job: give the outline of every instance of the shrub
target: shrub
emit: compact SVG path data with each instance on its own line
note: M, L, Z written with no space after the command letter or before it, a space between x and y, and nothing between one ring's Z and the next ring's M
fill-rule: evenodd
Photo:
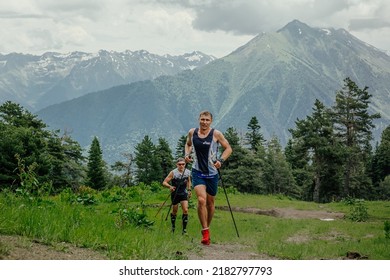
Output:
M77 201L77 197L71 188L67 188L63 190L62 191L59 196L60 196L60 199L62 202L73 203Z
M346 219L347 218L352 221L358 222L362 222L367 221L369 216L368 213L368 209L363 199L356 199L352 198L348 198L343 202L350 206L350 213L346 215Z
M125 209L120 209L116 211L113 211L118 213L118 217L116 221L116 225L120 228L122 228L126 225L132 225L138 228L142 227L143 228L150 228L153 226L154 222L147 219L147 215L144 213L140 213L138 209L134 208L129 208L131 209L123 208Z
M88 194L96 194L97 192L96 190L88 186L82 185L77 189L77 193L81 195Z
M86 205L90 205L97 204L98 201L97 200L94 195L86 193L83 194L79 195L78 194L76 201L81 204Z

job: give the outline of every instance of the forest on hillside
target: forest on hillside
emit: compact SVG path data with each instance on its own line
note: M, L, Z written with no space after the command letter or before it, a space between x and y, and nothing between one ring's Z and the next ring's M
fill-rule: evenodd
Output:
M295 122L295 127L289 130L291 136L285 148L282 147L278 138L264 139L261 130L261 125L255 116L248 120L247 130L244 136L240 137L235 127L231 127L223 132L233 149L233 153L223 166L221 172L225 184L243 193L264 194L282 194L296 199L319 202L329 202L349 197L373 200L390 200L390 125L384 129L379 143L372 145L373 121L381 116L369 113L370 95L367 88L359 88L352 79L346 78L343 87L336 93L334 105L328 108L318 99L313 105L312 114ZM140 183L151 185L159 185L174 166L174 159L184 155L185 134L177 140L177 145L173 152L166 139L160 137L155 144L147 134L135 147L135 153L122 154L124 159L109 166L104 162L98 137L93 139L86 156L79 143L66 133L48 130L47 125L19 104L8 101L0 105L0 191L7 190L18 192L55 194L67 189L75 191L83 185L99 190L110 188L117 186L128 188Z

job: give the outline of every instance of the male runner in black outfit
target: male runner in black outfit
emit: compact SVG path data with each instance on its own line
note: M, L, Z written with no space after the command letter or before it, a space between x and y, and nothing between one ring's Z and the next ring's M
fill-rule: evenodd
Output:
M163 182L163 186L164 186L170 189L171 193L172 212L171 214L172 232L176 231L175 230L175 225L179 204L180 203L183 211L182 218L182 234L184 234L188 231L186 229L188 221L188 200L191 196L191 189L190 170L185 168L185 161L183 158L179 158L176 163L177 167L169 173Z

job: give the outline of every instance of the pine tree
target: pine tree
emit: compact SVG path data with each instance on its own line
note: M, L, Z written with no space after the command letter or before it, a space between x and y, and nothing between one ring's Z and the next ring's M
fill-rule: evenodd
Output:
M70 187L75 190L81 184L85 177L85 171L83 165L85 159L82 153L82 149L79 143L73 140L70 136L65 134L61 137L56 134L56 137L51 137L48 142L47 147L52 159L49 175L55 186L57 192L67 187ZM54 132L58 133L59 131Z
M156 154L158 157L160 163L161 171L161 176L159 181L163 181L170 171L175 167L174 160L172 156L172 151L170 148L169 144L166 139L162 138L158 138L158 144L156 148Z
M250 150L256 153L259 146L264 144L265 141L263 136L260 131L261 127L256 117L254 117L256 116L252 117L248 124L247 129L248 127L248 131L245 136L246 136L246 143L249 144Z
M16 103L10 102L12 101L8 101L0 106L0 119L3 123L17 127L23 127L27 128L27 127L35 129L42 131L42 129L48 126L36 117L38 116L32 114L27 110L26 110L20 105Z
M184 157L185 151L185 146L187 138L187 135L184 135L179 138L179 139L176 146L175 157L176 159L180 157Z
M95 136L91 144L89 151L88 161L87 168L88 168L87 173L87 184L94 189L99 190L106 188L107 180L105 174L105 164L103 160L102 154L102 150L101 150L99 141Z
M84 166L85 158L83 155L83 151L79 143L71 138L70 136L65 133L61 138L61 141L65 156L65 160L64 164L63 175L65 176L66 184L74 189L80 186L81 182L85 177L85 168Z
M27 167L34 164L36 166L34 171L38 181L42 184L46 182L50 183L49 174L53 157L50 156L47 147L47 143L51 137L50 132L43 129L47 126L35 116L18 104L8 101L0 106L0 167L0 186L17 186L19 182L19 177L15 170L17 170L18 162L15 156L18 155L23 162Z
M372 177L373 183L377 189L379 185L389 174L390 176L390 125L385 128L386 129L382 132L381 137L380 144L376 147L375 152L373 159L372 166Z
M312 115L303 120L296 120L296 129L290 129L295 143L294 149L299 152L301 158L305 158L306 164L311 165L305 170L310 170L311 176L312 188L305 190L311 193L307 198L310 198L316 202L325 201L329 199L328 197L339 193L337 181L338 176L334 173L340 168L340 159L338 159L339 151L339 146L333 132L333 125L329 111L319 100L316 100L314 106Z
M240 145L240 139L236 130L230 126L224 134L229 143L232 148L233 152L227 161L223 165L222 169L224 181L227 186L235 186L240 192L251 193L263 193L264 189L262 185L261 174L261 162L258 157L251 153Z
M313 201L313 182L314 172L312 167L310 164L310 154L303 144L302 138L293 137L293 138L288 140L285 150L286 161L288 162L292 169L292 173L295 181L297 185L302 191L301 199L306 200Z
M291 168L286 159L279 141L275 136L267 143L267 148L265 152L265 163L263 169L263 181L268 193L273 194L283 194L294 197L299 198L300 196L300 192L295 183Z
M372 139L372 128L374 128L373 120L381 116L378 114L371 114L368 112L370 100L372 95L368 93L368 86L361 89L349 78L345 78L343 89L336 93L336 101L332 111L333 119L337 136L342 144L345 152L343 168L344 176L343 190L342 192L343 196L353 195L354 196L360 196L367 191L369 187L368 174L365 164L369 159L370 142Z
M41 186L42 185L52 186L51 191L57 192L64 188L74 186L74 180L80 181L83 174L76 172L82 169L82 162L81 149L77 142L72 140L71 144L58 136L58 131L50 131L46 130L46 124L18 104L8 101L0 106L0 186L8 186L12 188L17 187L19 183L19 177L16 172L18 165L17 155L19 159L26 167L35 166L34 173ZM79 149L79 154L74 153L74 149Z
M138 182L142 182L146 184L150 184L154 181L159 182L162 176L162 171L159 157L156 154L156 147L153 143L150 137L147 134L140 143L136 145L135 150L135 160L137 167L136 173Z

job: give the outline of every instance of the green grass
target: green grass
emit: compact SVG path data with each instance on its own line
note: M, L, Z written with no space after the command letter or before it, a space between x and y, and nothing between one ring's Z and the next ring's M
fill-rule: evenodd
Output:
M178 232L172 235L170 231L170 221L166 219L170 200L155 218L159 207L167 197L167 192L152 193L143 187L130 190L116 189L104 192L91 192L88 201L92 204L77 202L77 196L66 192L61 195L30 200L7 193L0 193L0 234L19 235L40 240L41 243L52 244L68 242L81 247L90 248L103 252L109 259L140 259L144 260L159 259L186 259L188 252L197 252L201 249L200 240L200 228L195 207L195 198L192 198L189 214L188 236L182 236L180 232L180 218L177 223ZM333 259L342 259L348 251L355 251L368 258L376 260L390 259L390 239L385 236L384 224L390 217L390 206L388 201L370 202L365 202L370 218L364 222L356 222L346 219L331 221L322 221L318 219L288 219L255 214L234 212L234 216L240 235L238 239L229 211L216 210L212 226L212 244L242 244L254 253L267 255L271 258L300 260ZM283 208L340 212L348 214L350 207L342 202L323 204L293 200L282 196L266 196L235 194L229 194L230 205L241 207L253 207L262 209ZM145 219L138 228L119 214L122 209L146 214ZM225 197L222 191L217 196L216 205L227 205ZM0 244L0 255L5 253L7 249L4 244ZM141 226L146 221L154 222L150 228Z

